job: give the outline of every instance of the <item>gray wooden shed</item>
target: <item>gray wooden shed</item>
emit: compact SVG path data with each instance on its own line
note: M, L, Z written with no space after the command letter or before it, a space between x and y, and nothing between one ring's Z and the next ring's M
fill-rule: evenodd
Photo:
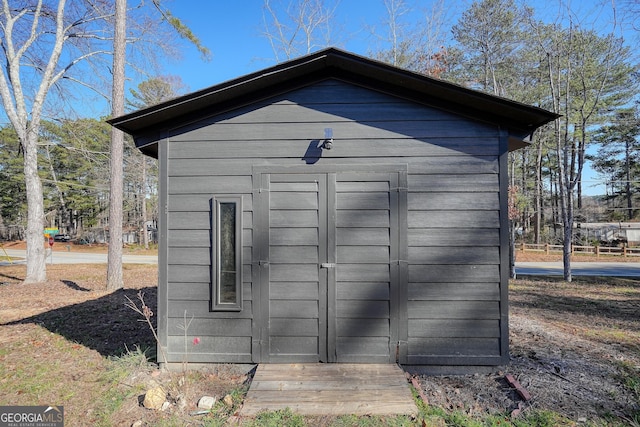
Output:
M336 49L331 48L110 120L111 124L132 135L139 150L159 160L160 181L158 333L170 362L206 363L344 362L450 366L500 365L508 361L508 276L507 151L523 146L535 129L557 117L548 111L420 75ZM182 327L185 318L193 320L185 335Z

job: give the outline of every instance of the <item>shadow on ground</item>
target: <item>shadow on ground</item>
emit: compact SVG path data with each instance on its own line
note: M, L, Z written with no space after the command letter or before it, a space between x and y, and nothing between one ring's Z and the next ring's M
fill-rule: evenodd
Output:
M143 350L147 349L147 355L155 360L156 344L152 333L146 321L137 313L130 308L126 307L127 297L139 305L138 292L143 292L145 302L154 313L156 312L157 291L156 287L148 287L140 289L122 289L99 298L50 310L43 313L5 324L6 325L29 324L36 324L64 337L68 340L95 350L105 357L118 357L130 350L134 350L138 346ZM64 281L66 285L77 291L89 291L70 281ZM152 317L153 326L156 327L156 319Z
M640 307L640 280L625 278L579 277L570 283L563 282L562 278L533 276L512 282L520 288L510 301L510 306L528 309L540 309L547 310L560 314L577 314L624 322L635 320ZM629 330L638 330L638 325L634 323L626 326ZM619 297L624 294L624 298Z
M513 307L521 307L527 309L539 309L550 310L554 312L561 313L561 312L575 314L613 319L617 321L628 321L634 319L640 309L640 300L636 299L630 299L626 301L612 301L586 297L551 295L542 295L532 292L528 293L522 292L522 300L511 300L509 304ZM638 326L629 325L628 328L634 330L638 330Z

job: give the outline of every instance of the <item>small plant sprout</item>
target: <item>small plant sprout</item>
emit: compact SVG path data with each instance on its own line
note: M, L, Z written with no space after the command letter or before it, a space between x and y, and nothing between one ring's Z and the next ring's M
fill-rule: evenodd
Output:
M177 325L177 328L183 331L184 341L184 350L183 369L183 373L186 373L187 368L188 364L188 352L189 348L188 343L188 330L194 318L193 316L187 319L187 312L185 309L183 319L183 323ZM193 341L194 345L197 344L195 338ZM198 340L199 343L199 337Z
M160 343L159 338L155 329L151 321L151 317L152 317L154 313L147 305L144 300L144 292L140 291L137 294L138 299L140 302L140 307L132 300L128 296L124 295L127 301L124 305L144 317L144 320L138 320L141 321L146 321L149 327L152 332L158 348L161 355L164 361L164 365L167 366L168 360L163 348Z

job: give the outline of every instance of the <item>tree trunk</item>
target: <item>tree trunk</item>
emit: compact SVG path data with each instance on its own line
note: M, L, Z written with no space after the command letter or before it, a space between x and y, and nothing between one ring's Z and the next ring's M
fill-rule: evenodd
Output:
M535 180L534 197L535 220L534 231L534 244L540 244L541 236L542 210L542 143L538 141L536 152Z
M57 175L53 163L48 143L46 147L47 158L49 165L49 169L51 176L51 178L58 194L58 198L60 203L60 210L58 218L59 220L58 222L64 226L64 232L70 232L71 226L70 215L66 206L66 202L61 188L57 179Z
M557 237L557 226L560 222L559 211L559 195L557 179L557 174L554 170L554 168L550 167L549 171L550 203L552 212L552 217L551 222L553 226L553 238L556 239ZM547 155L547 161L551 166L552 160L550 155Z
M627 140L625 144L625 177L626 179L625 188L627 203L627 219L632 220L634 215L633 210L632 199L631 174L631 143Z
M122 255L123 241L122 237L123 189L123 155L124 133L112 126L111 137L110 162L110 174L111 180L110 184L109 211L109 238L107 276L107 290L113 291L123 287L122 262ZM115 117L124 114L124 91L125 69L126 39L126 0L116 0L115 29L113 48L113 76L112 99L112 116Z
M27 220L26 241L27 245L26 256L27 269L24 283L37 283L46 281L46 272L44 238L43 234L44 228L44 206L42 184L38 173L37 150L37 134L35 129L28 129L26 137L27 139L23 145L24 149L24 170L27 200Z
M510 226L510 234L509 257L509 267L510 273L509 275L511 279L517 279L515 264L516 259L515 258L515 245L516 233L514 221L510 220L509 222Z
M583 208L582 199L583 199L582 192L582 186L581 177L577 182L577 207L579 211Z
M520 150L521 158L521 180L520 187L522 194L525 198L525 199L530 200L530 194L528 188L527 181L529 154L527 149ZM521 221L521 237L524 241L529 236L530 228L530 218L531 216L528 204L522 208ZM515 240L514 243L515 246Z
M563 159L557 163L559 168L558 175L559 182L558 184L560 209L560 214L563 227L563 265L564 269L563 274L565 282L572 282L571 263L572 237L573 213L573 197L570 185L565 172L568 167L568 160L566 156L562 158L561 154L566 143L560 134L558 126L556 124L556 150L559 159Z
M573 226L573 198L571 193L572 192L565 188L566 205L565 212L563 212L563 224L564 228L563 239L564 237L563 246L563 252L564 280L568 282L572 281L571 261Z

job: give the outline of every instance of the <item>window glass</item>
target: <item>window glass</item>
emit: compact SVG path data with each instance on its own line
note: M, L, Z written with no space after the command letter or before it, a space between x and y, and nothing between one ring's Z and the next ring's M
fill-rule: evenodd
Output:
M214 197L212 201L212 228L213 232L212 241L212 296L211 307L213 311L221 310L225 311L241 310L241 286L242 282L241 273L241 251L242 247L241 236L242 225L241 224L242 213L241 196L224 196L222 197Z
M236 280L237 276L236 267L236 203L230 202L220 202L219 207L219 303L237 303L236 286Z

